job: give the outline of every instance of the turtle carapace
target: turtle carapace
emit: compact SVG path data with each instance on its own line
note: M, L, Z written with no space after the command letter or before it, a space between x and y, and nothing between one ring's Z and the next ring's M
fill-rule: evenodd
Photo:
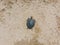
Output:
M28 29L32 29L34 27L35 23L35 21L32 17L31 15L31 17L27 19L27 23L26 24Z

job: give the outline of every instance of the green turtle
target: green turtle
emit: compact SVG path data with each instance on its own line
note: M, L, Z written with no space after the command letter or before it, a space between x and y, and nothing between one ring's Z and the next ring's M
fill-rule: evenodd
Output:
M27 19L27 23L26 24L28 29L32 29L34 27L35 23L35 21L32 17L31 15L31 17Z

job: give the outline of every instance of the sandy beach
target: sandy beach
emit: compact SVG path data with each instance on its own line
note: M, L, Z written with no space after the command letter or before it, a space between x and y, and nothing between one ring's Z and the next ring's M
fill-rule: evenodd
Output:
M0 0L0 45L60 45L60 0ZM26 23L28 18L32 16L33 18L33 20L34 18L36 22L34 27L32 29L28 29Z

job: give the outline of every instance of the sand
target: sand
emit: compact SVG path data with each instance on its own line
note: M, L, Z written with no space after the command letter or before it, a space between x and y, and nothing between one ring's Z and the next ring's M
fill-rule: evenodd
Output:
M0 0L0 45L60 45L60 0ZM27 20L30 16L31 17L32 15L33 19L37 20L36 21L35 25L32 29L28 29L26 25Z

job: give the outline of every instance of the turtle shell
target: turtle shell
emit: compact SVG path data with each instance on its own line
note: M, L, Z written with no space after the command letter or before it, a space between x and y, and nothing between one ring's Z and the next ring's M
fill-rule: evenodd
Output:
M35 24L35 20L33 19L31 18L33 17L27 19L27 24L26 24L28 29L32 29L33 28Z

